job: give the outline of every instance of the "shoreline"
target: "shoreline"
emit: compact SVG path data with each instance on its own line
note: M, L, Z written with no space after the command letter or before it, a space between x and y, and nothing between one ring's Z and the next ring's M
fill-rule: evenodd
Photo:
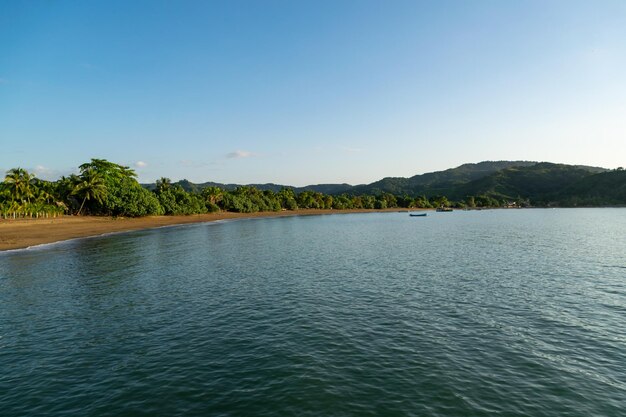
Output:
M246 213L220 212L196 215L164 216L151 216L136 218L119 218L92 216L67 216L45 219L18 219L0 220L0 252L11 250L24 249L40 245L55 243L74 239L98 236L110 233L128 232L162 227L236 219L249 219L267 217L283 217L340 214L365 213L398 212L403 210L395 208L393 209L365 209L335 210L307 209L291 211ZM419 209L425 211L429 209Z
M150 216L135 218L120 218L93 216L66 216L44 219L0 219L0 252L25 249L42 245L55 243L82 238L95 237L108 234L128 232L164 227L200 223L205 223L225 220L303 216L364 213L384 213L422 211L435 211L431 208L391 208L387 209L348 209L344 210L322 209L302 209L290 211L246 213L220 212L194 215ZM505 210L519 210L517 209L507 209L499 208ZM609 208L624 208L622 207L605 207Z

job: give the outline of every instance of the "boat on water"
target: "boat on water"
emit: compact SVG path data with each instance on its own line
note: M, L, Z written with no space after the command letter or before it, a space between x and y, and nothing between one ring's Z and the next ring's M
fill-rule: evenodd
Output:
M410 213L408 214L412 217L426 217L427 215L427 213Z
M438 212L452 212L453 210L452 208L446 207L440 207L435 210Z

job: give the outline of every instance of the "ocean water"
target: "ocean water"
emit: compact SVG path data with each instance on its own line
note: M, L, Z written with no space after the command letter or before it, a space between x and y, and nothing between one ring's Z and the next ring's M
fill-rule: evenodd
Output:
M626 209L539 209L433 213L424 218L410 218L407 213L375 213L245 220L164 228L70 241L26 250L0 253L0 416L174 416L626 416Z

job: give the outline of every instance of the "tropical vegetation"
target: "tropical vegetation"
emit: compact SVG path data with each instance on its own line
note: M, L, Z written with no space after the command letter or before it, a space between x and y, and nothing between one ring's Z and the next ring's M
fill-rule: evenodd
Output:
M226 185L214 183L194 184L185 180L174 183L168 178L162 177L153 184L139 185L136 173L131 168L101 159L94 159L79 166L79 173L62 177L56 181L44 181L22 168L9 169L0 185L0 217L5 219L28 218L49 218L65 214L134 217L153 215L185 215L224 211L244 213L305 209L365 209L449 207L466 208L513 206L593 206L626 204L626 172L621 168L610 170L591 167L521 161L506 161L466 164L454 169L407 178L387 178L372 184L352 187L346 184L327 184L298 188L270 184L260 185Z

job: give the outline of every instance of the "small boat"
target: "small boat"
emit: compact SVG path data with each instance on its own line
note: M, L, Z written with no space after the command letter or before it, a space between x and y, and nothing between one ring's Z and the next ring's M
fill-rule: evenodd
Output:
M453 210L452 208L446 207L441 207L436 209L437 212L452 212Z
M427 213L410 213L408 214L412 217L426 217L427 215Z

